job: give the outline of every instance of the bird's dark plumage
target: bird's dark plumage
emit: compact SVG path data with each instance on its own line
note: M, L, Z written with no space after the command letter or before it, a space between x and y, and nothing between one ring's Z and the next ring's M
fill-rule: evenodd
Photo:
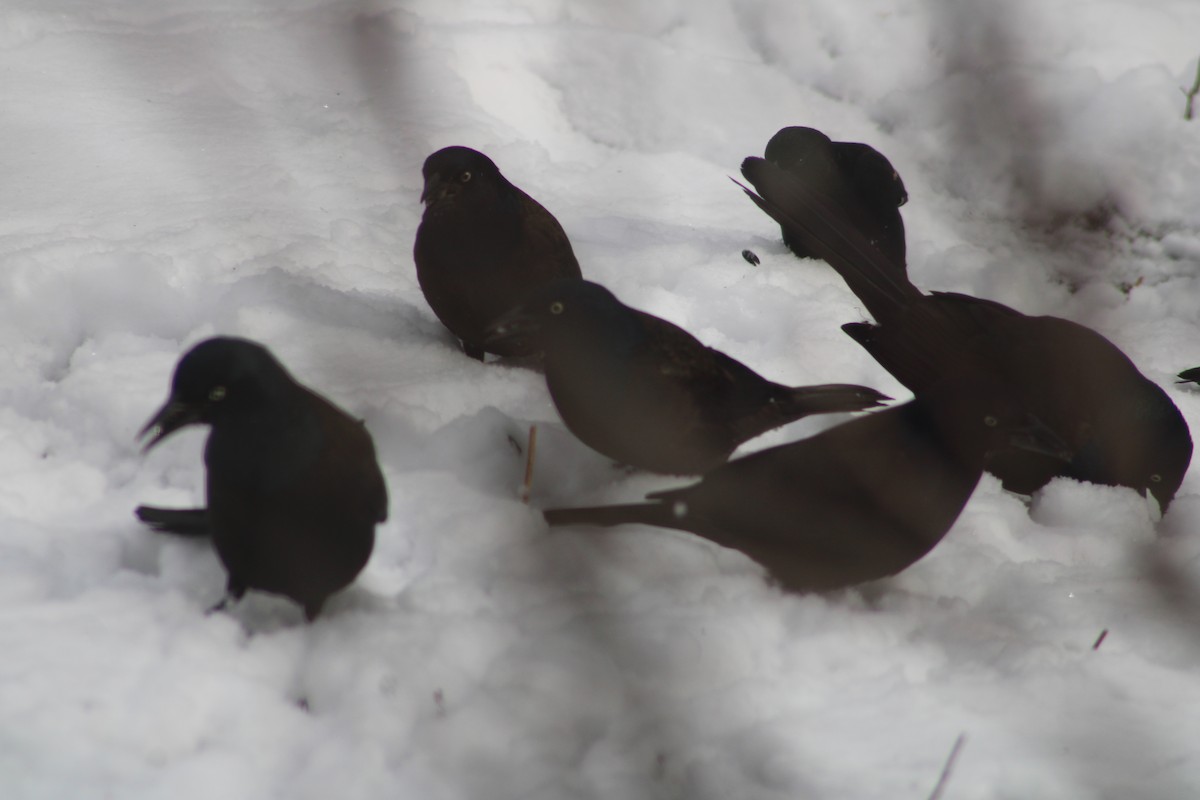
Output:
M951 293L922 294L888 258L845 221L850 217L841 206L849 200L814 191L764 159L747 158L742 171L760 192L746 191L750 198L835 268L873 316L876 324L852 323L842 327L904 385L919 394L965 363L997 379L997 390L1009 394L1011 403L1027 410L1063 440L1072 455L1066 462L1012 449L995 453L987 467L1012 491L1031 492L1058 475L1104 484L1128 486L1154 495L1164 510L1176 493L1191 461L1192 443L1186 421L1164 390L1143 376L1125 354L1100 334L1074 322L1050 316L1031 317L992 301Z
M723 463L740 443L808 414L859 410L879 405L886 397L868 387L840 384L792 388L770 382L730 356L708 347L673 323L622 304L607 288L582 280L557 282L531 295L528 301L502 317L493 329L496 340L515 336L538 342L543 352L548 389L567 427L583 442L615 460L652 471L695 475Z
M207 472L207 509L162 509L140 506L136 515L154 529L197 536L207 531L228 574L228 597L238 599L250 588L287 596L302 605L309 620L315 618L328 596L351 583L367 562L373 547L375 525L387 518L387 492L366 426L294 380L266 348L249 340L221 337L202 341L180 359L174 374L170 397L141 432L151 436L146 450L187 424L208 424L211 428L204 455Z
M1190 382L1195 383L1200 383L1200 367L1196 367L1185 370L1179 373L1177 377L1180 379L1177 383L1186 383Z
M420 200L427 205L416 235L414 258L418 280L427 301L441 322L461 341L466 354L482 360L485 351L504 356L522 356L537 353L530 343L517 339L489 345L485 343L485 330L492 321L523 300L528 292L560 278L582 277L568 237L554 216L536 201L506 179L487 155L465 147L455 146L442 149L429 156L423 165L424 189Z
M902 405L866 415L803 440L750 454L709 471L696 485L649 495L650 503L608 507L546 510L549 525L640 523L688 531L741 552L763 565L782 587L796 592L833 589L893 575L921 558L943 538L970 497L982 473L986 452L1011 445L1054 450L1056 441L1020 412L1003 406L1004 396L990 394L987 376L958 375L953 382Z
M907 194L902 180L887 158L870 146L862 143L832 141L824 133L811 128L794 126L781 129L770 139L765 150L765 159L821 193L853 199L842 206L850 216L847 222L857 228L864 237L887 255L892 265L903 272L906 264L905 230L899 208L907 202ZM782 230L784 242L794 254L803 258L817 257L800 237L794 236L785 225Z

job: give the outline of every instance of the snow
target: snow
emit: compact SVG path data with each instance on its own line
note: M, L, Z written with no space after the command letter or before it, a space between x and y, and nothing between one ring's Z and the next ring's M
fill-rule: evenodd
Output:
M1115 341L1200 424L1200 393L1173 384L1174 372L1199 364L1200 122L1184 122L1181 91L1195 76L1200 5L1182 0L899 2L819 0L460 0L218 0L211 2L9 0L0 28L5 176L0 231L0 788L3 798L673 798L927 798L958 735L967 736L944 798L1200 797L1200 615L1200 478L1190 477L1160 523L1134 491L1056 480L1028 503L986 476L952 533L930 556L893 580L822 596L785 596L746 558L683 534L646 528L547 531L537 507L628 500L682 481L619 470L563 430L537 373L462 357L422 300L410 257L424 156L449 143L478 147L561 219L589 276L783 383L862 382L903 398L900 386L837 329L864 312L829 267L789 255L774 226L726 179L781 126L800 123L879 147L904 175L911 275L922 288L964 291L1090 324ZM150 534L130 514L135 505L203 502L202 430L182 434L143 457L133 436L165 396L173 363L190 344L217 332L262 340L303 381L368 422L388 481L392 509L367 570L310 626L288 601L254 594L230 613L205 616L225 577L208 543ZM531 507L518 502L527 429L538 424L540 446ZM746 444L746 451L802 437L841 420L810 418Z

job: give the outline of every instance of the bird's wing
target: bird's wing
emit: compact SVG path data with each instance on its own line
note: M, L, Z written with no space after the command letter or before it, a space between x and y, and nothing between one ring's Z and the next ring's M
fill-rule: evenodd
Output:
M965 504L981 472L959 465L909 421L910 411L902 406L857 419L802 441L754 453L711 471L696 485L651 495L681 519L675 527L691 530L720 544L743 551L767 567L783 585L798 589L827 588L890 575L918 559L939 541Z
M907 202L907 193L900 175L884 155L865 143L836 142L834 146L833 154L843 173L853 182L860 197L870 206L898 208Z
M318 402L312 404L319 418L325 445L323 453L322 479L337 481L348 500L345 507L361 521L376 523L386 521L388 514L388 498L386 484L379 466L373 441L363 422L352 417L320 395L310 392Z
M582 274L568 236L556 218L532 197L517 189L520 202L520 214L525 234L522 238L522 245L517 256L528 264L528 269L535 269L541 272L540 281L547 281L559 278L581 278Z
M722 352L706 346L685 330L663 319L639 311L648 344L647 351L653 353L652 364L661 375L682 386L701 402L717 403L735 413L743 409L749 410L769 399L770 383L744 364Z

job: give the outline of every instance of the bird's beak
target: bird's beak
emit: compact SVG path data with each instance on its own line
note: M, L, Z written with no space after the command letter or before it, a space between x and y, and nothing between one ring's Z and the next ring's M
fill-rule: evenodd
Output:
M526 306L520 305L503 314L490 325L486 331L485 344L495 344L536 337L541 332L541 325L537 318L527 310Z
M435 173L426 180L420 198L421 203L429 205L442 201L453 194L457 186L456 182L443 180L439 174Z
M1009 442L1014 448L1051 457L1066 462L1071 461L1075 453L1062 438L1048 426L1035 416L1028 414L1025 419L1025 424L1009 431Z
M189 425L201 422L203 407L191 404L187 404L177 400L172 396L168 400L138 433L137 438L141 439L150 436L143 448L143 452L147 452L161 441L174 432Z

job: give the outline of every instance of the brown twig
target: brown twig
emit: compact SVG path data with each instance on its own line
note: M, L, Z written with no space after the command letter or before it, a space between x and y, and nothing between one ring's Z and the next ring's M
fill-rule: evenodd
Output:
M1093 651L1098 650L1106 638L1108 634L1108 629L1103 629L1100 633L1098 637L1095 641L1092 647Z
M1189 90L1180 89L1185 93L1186 101L1184 119L1189 121L1193 119L1194 115L1194 102L1197 95L1200 94L1200 60L1198 58L1196 78L1192 86Z
M528 504L530 499L535 459L536 452L537 432L537 425L535 424L530 426L528 441L526 464L524 479L520 492L520 498L523 503Z
M955 763L966 741L966 733L960 733L955 742L946 760L937 783L929 796L928 800L939 800L948 782Z

